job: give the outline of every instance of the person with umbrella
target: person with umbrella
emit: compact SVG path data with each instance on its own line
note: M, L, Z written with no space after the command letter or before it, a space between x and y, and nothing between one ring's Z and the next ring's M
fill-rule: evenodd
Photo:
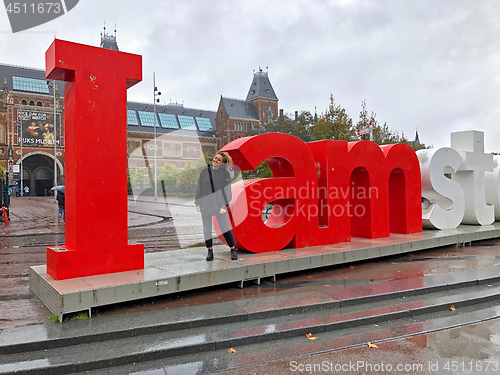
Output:
M65 223L65 189L64 185L57 185L50 189L57 191L57 200L59 208L58 219L58 223L60 226L61 222L62 217Z

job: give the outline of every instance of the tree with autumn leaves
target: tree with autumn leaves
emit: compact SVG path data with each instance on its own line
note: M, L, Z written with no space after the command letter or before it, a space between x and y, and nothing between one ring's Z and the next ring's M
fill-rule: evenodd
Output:
M380 125L376 119L376 113L372 112L369 116L366 107L366 102L364 99L361 104L362 108L360 113L358 122L356 125L356 131L365 128L372 126L373 132L373 142L379 145L391 144L398 143L408 143L406 142L402 142L403 137L400 137L398 133L394 131L390 130L386 122L384 125ZM369 140L370 136L369 134L360 136L362 140Z
M317 119L311 129L311 133L313 140L327 140L325 139L336 140L353 141L358 140L355 127L352 120L346 112L346 110L336 103L332 95L330 98L330 104L328 110Z
M357 131L371 126L373 130L373 142L379 145L402 143L408 144L415 150L427 148L424 144L413 144L406 138L395 131L390 129L386 122L382 125L377 121L375 112L368 113L365 99L361 103L361 110L359 116L358 122L355 124L344 108L335 102L333 95L331 95L328 109L318 117L311 115L309 111L304 111L297 115L294 120L286 117L278 121L255 127L248 135L254 135L272 132L279 132L293 135L305 142L323 140L334 140L347 141L370 140L370 134L359 136ZM272 172L266 163L262 163L255 171L244 172L244 178L253 178L258 177L263 178L272 176Z
M348 141L369 140L370 136L369 134L358 136L357 131L371 126L373 130L373 142L380 145L399 143L411 144L403 135L400 136L397 132L390 129L386 122L382 125L378 123L375 112L368 113L365 99L362 102L358 121L355 126L352 120L346 112L346 110L336 103L331 95L329 109L318 118L310 129L310 133L313 140L319 140L328 139ZM415 150L427 147L423 144L411 145Z

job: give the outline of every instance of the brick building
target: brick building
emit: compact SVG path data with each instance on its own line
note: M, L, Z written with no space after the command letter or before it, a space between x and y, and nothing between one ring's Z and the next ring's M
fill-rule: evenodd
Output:
M217 147L220 148L231 141L238 138L246 136L247 132L255 126L269 123L278 120L278 99L271 84L267 73L260 68L258 72L254 73L254 77L245 100L226 98L221 96L215 121L216 127Z
M221 96L217 112L186 107L179 103L161 104L127 102L128 163L129 171L144 169L152 178L154 153L156 148L157 170L168 164L183 169L188 162L196 163L203 157L212 158L219 149L230 141L245 136L252 127L278 120L278 99L269 80L268 73L259 69L254 75L246 100L231 99ZM44 195L55 183L64 184L65 139L64 114L64 82L45 80L45 70L4 64L0 64L0 82L4 82L0 102L0 163L9 174L9 182L30 187L30 195ZM117 50L116 35L110 35L105 32L101 36L101 48ZM57 178L54 172L54 164L57 164Z
M57 160L57 184L64 184L65 139L64 116L64 82L46 81L44 70L4 64L0 64L0 82L4 83L0 103L0 163L9 173L9 182L30 187L30 195L42 195L54 185L54 152ZM178 168L183 168L189 161L196 162L204 156L211 158L216 154L215 121L216 112L185 107L181 104L159 104L127 102L127 119L129 170L146 169L148 174L153 173L151 161L154 157L154 133L156 132L157 167L159 171L165 164L171 164ZM101 47L117 50L116 36L105 34L101 36ZM54 104L56 115L56 121L54 124ZM22 175L15 172L22 170Z

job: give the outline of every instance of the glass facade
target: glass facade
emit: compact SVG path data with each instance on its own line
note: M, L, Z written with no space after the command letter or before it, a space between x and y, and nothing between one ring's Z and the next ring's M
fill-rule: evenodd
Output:
M160 113L162 112L158 113L160 120L161 126L164 128L180 129L175 115L162 113Z
M12 76L13 88L14 90L34 92L45 94L49 94L49 88L46 80L30 78L16 76Z
M198 125L198 127L200 131L211 131L212 129L212 125L209 119L207 118L196 117L196 121Z
M150 127L154 127L154 114L153 112L137 111L138 112L140 121L142 126ZM159 125L157 121L156 124L157 127Z
M181 128L181 129L196 130L197 130L196 125L194 119L194 117L181 115L176 116L178 117Z
M127 124L130 125L139 125L138 119L137 118L136 111L132 110L127 110Z

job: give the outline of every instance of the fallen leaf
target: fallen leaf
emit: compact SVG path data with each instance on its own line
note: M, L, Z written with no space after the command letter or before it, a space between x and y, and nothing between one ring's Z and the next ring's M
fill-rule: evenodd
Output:
M455 306L453 305L451 305L449 309L449 310L454 311L456 310Z
M236 349L232 348L228 349L228 352L231 353L235 353L238 351Z
M378 348L378 346L374 344L370 343L372 342L367 342L368 348Z
M356 267L354 266L350 266L351 269L354 269Z
M324 287L330 287L330 285L324 285Z
M308 333L307 335L306 333L306 337L311 340L315 340L317 338L315 337L314 337L312 333Z

